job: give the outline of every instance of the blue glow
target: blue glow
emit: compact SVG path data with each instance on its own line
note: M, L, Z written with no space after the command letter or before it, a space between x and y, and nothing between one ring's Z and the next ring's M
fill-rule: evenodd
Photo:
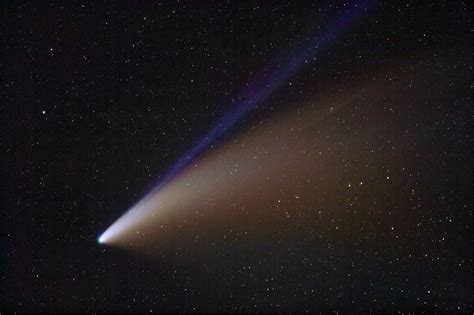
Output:
M291 54L285 54L274 59L269 63L257 75L241 92L235 99L238 100L230 106L230 110L222 115L215 125L202 137L182 156L172 166L144 197L155 196L155 193L187 167L192 161L198 158L219 140L223 138L228 131L249 112L265 102L267 98L284 84L296 73L325 51L354 24L375 4L377 0L362 0L353 2L345 7L342 13L330 24L315 36L310 38L300 47ZM97 240L99 244L108 243L113 243L121 233L140 221L148 210L148 203L142 202L143 198L108 228Z
M257 107L265 101L268 97L285 83L293 75L308 63L331 46L347 29L364 15L374 4L376 0L366 0L364 1L355 1L349 5L336 20L316 36L309 40L289 58L279 58L284 60L275 66L267 65L245 89L241 93L237 99L239 102L235 103L230 111L221 116L216 125L211 129L192 147L180 158L171 167L152 189L151 192L157 191L173 178L194 160L202 154L212 145L217 141L251 110Z

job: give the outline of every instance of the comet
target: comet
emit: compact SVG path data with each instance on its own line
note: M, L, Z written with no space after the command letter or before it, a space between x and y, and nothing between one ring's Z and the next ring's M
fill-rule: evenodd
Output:
M356 1L345 7L339 15L320 32L308 40L300 47L291 53L278 56L265 66L262 70L241 92L235 99L240 100L231 106L229 111L223 114L213 127L192 147L180 158L171 167L142 198L98 237L98 244L112 244L125 239L131 233L141 236L148 222L174 217L169 213L170 209L186 208L191 206L190 201L194 202L193 207L210 207L202 200L214 200L209 199L210 195L203 199L202 192L217 193L208 187L213 187L211 180L202 180L210 174L216 175L220 186L225 178L215 172L220 168L214 164L207 170L202 164L197 172L192 165L200 160L216 142L220 140L241 120L251 111L257 109L260 105L264 105L266 100L291 78L307 65L324 53L335 43L372 8L376 1ZM242 162L254 157L244 156ZM227 173L226 167L220 171ZM218 158L222 165L227 164ZM243 171L236 168L235 173ZM272 165L280 165L273 162Z

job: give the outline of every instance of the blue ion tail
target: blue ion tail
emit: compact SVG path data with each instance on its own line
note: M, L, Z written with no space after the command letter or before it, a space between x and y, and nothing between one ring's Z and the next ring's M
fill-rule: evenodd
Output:
M246 114L260 105L274 92L284 84L296 73L332 46L344 34L362 18L375 4L377 0L367 0L363 1L354 1L344 7L343 11L319 33L309 39L300 47L289 54L285 54L279 58L277 64L268 64L241 92L237 98L237 102L232 105L230 110L222 115L213 127L202 137L182 156L177 160L165 174L142 199L157 192L192 162L206 151L229 131L236 123L244 118ZM97 240L99 244L105 243L119 234L123 229L135 225L143 216L142 211L147 211L145 207L139 206L139 201L103 233Z

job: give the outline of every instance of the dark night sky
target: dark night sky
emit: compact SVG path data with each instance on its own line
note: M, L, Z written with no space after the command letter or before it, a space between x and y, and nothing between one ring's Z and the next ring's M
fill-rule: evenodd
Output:
M164 248L158 255L124 250L97 244L97 237L144 194L188 148L201 138L229 108L244 86L279 55L290 54L335 19L346 6L345 2L311 1L290 4L279 3L190 1L173 5L151 1L56 3L11 1L2 5L1 153L0 270L0 311L150 311L156 312L221 311L411 311L472 312L474 291L472 283L473 134L472 73L472 12L465 1L380 1L330 47L300 71L234 128L227 138L276 112L290 111L293 105L309 101L322 93L336 94L355 82L365 82L386 69L410 77L423 63L433 65L418 82L430 82L402 104L390 104L393 99L380 88L381 106L395 108L400 126L415 132L416 142L404 143L395 123L380 116L358 130L390 130L367 144L381 163L387 161L382 152L390 136L406 150L411 169L406 174L393 174L402 190L417 182L411 206L395 198L394 188L373 182L382 197L361 195L360 211L369 204L375 216L363 222L366 232L342 243L335 233L318 232L318 238L279 224L267 230L268 237L237 237L230 241L216 235L216 240L200 246L214 248L197 258L183 244ZM413 222L406 224L402 234L380 233L379 225L391 227L387 213L412 213ZM399 237L412 251L393 244ZM336 210L332 219L345 224ZM377 117L370 112L375 106L367 107L366 116ZM355 160L354 173L360 173Z

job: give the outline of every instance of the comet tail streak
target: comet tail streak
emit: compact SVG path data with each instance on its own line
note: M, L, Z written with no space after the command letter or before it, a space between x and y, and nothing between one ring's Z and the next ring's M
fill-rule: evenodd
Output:
M306 44L289 57L279 57L277 65L270 64L243 90L232 110L224 114L218 121L216 125L176 162L150 192L105 231L98 239L98 243L108 243L124 231L136 225L140 220L154 209L157 202L164 202L159 196L166 195L167 189L166 185L193 161L200 157L214 143L221 138L248 112L264 102L268 97L286 82L292 75L296 73L307 63L317 57L327 49L366 13L375 2L374 0L368 1L353 1L333 22L328 24L325 30L306 42Z
M424 66L410 78L389 69L372 77L377 79L356 82L342 94L328 93L305 105L272 117L265 122L209 151L171 180L159 190L149 194L117 221L100 237L99 242L116 246L135 247L161 245L179 235L179 239L198 237L202 238L209 234L232 230L236 233L246 233L264 226L278 226L282 219L295 218L293 222L303 229L306 221L319 222L322 228L332 222L323 220L316 210L330 208L334 215L342 201L346 199L347 190L359 190L363 194L365 178L375 178L387 164L396 169L408 168L417 156L409 154L409 143L416 141L417 134L403 117L393 117L381 111L385 97L390 94L393 104L402 107L419 97L423 102L435 96L428 93L430 80L419 78L437 78L430 67L436 67L425 61ZM376 157L371 151L363 149L368 140L383 142L384 122L393 118L404 131L403 136L390 139L390 145L397 148L396 152L386 156ZM356 183L347 180L347 164L336 163L342 155L347 162L375 165L381 169L353 169L349 176L361 178ZM350 230L346 233L358 233L356 228L370 214L360 212L348 219L355 231ZM411 90L402 90L403 82L413 82L418 88L416 96ZM405 197L393 190L391 198L399 198L401 203ZM379 193L375 187L370 193L380 194L388 188L381 185ZM354 111L365 112L365 119L361 121ZM371 125L370 121L380 121L376 126ZM339 128L342 121L345 128Z

